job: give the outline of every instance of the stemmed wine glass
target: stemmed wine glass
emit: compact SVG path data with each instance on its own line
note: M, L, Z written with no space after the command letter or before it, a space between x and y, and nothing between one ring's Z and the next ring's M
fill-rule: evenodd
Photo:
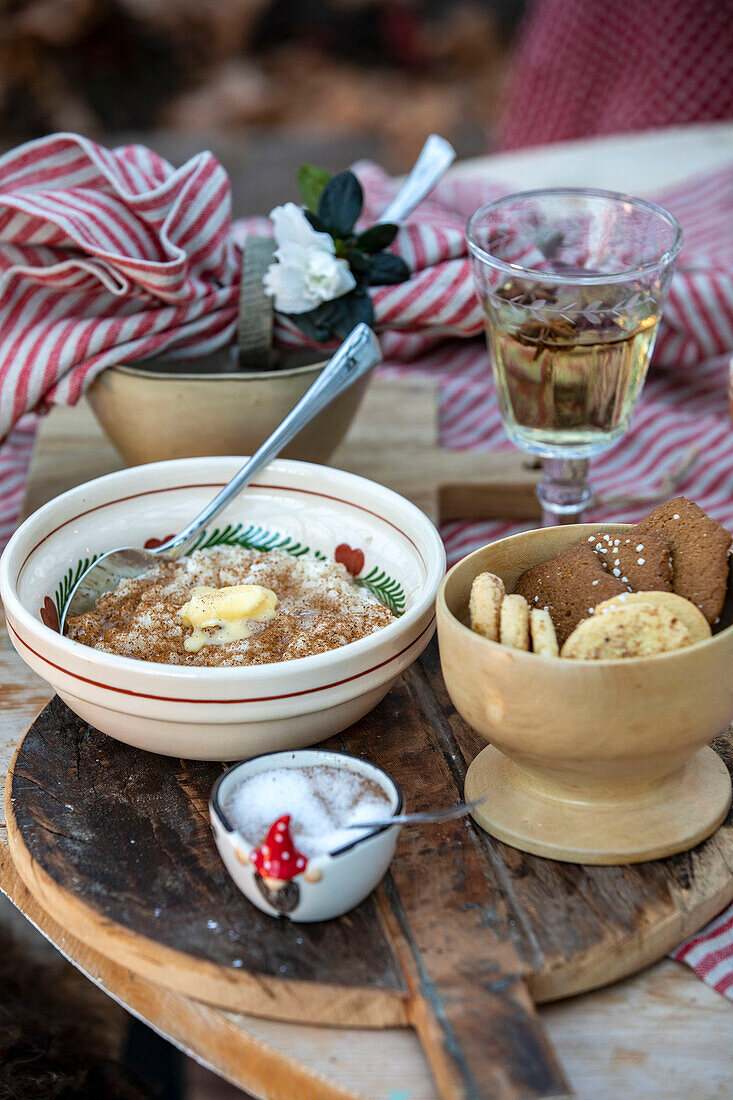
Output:
M538 489L544 526L578 522L593 496L588 481L588 459L611 448L624 434L643 385L669 283L681 245L682 230L674 217L655 203L611 192L586 189L550 189L511 195L480 207L468 221L467 237L477 289L484 312L487 340L505 429L515 445L543 459L543 477Z

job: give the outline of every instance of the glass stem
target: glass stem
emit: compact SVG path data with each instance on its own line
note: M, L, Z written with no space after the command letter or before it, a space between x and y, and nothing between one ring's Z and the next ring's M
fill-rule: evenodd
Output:
M588 480L588 472L589 464L587 459L555 459L545 458L543 462L543 477L537 488L537 493L542 509L542 526L553 526L582 522L584 510L590 506L593 495Z

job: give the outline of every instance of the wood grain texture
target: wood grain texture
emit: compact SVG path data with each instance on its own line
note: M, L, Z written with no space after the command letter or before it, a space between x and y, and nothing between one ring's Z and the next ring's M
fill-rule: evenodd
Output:
M294 925L264 917L240 896L223 869L209 834L206 799L218 770L217 765L181 763L124 748L90 729L55 698L34 724L13 760L6 812L13 858L29 890L58 921L90 945L152 980L222 1006L283 1019L356 1026L386 1026L411 1022L420 1036L443 1096L451 1100L557 1096L569 1093L523 982L524 970L510 945L487 933L481 916L488 887L466 834L473 826L454 822L437 837L407 829L394 872L380 892L342 919L315 925ZM417 673L409 675L373 715L330 746L362 752L394 771L422 769L431 778L421 795L426 805L458 798L460 778L447 768L420 695L425 685Z
M93 951L79 939L56 924L28 890L19 876L7 848L0 847L0 887L32 924L88 977L143 1021L155 1023L165 1018L167 1039L248 1092L277 1100L367 1100L367 1094L330 1078L325 1072L306 1067L297 1058L269 1045L260 1037L248 1031L245 1017L232 1015L172 992L143 979L115 961Z
M410 1029L355 1031L291 1024L223 1012L150 983L94 951L56 924L26 889L4 847L0 851L0 887L25 917L93 982L131 1012L161 1031L181 1049L250 1093L273 1100L382 1100L405 1094L411 1100L437 1100L438 1094L415 1035ZM617 1100L624 1096L648 1100L687 1100L691 1097L726 1097L729 1092L729 1051L733 1036L733 1015L729 1003L682 965L666 960L631 979L602 990L544 1007L540 1015L556 1048L560 1050L578 1100ZM679 1042L680 1020L684 1020L685 1043Z
M404 828L390 872L381 889L384 910L389 913L395 943L413 991L412 1019L445 1096L469 1096L562 1096L569 1090L538 1020L525 983L527 970L505 928L487 927L486 915L492 901L493 885L484 875L477 847L478 831L466 820ZM395 686L384 704L332 742L334 746L379 763L401 785L410 808L417 811L452 804L461 797L464 768L451 759L451 747L442 734L444 721L419 661Z
M84 725L56 696L39 716L14 758L6 811L14 857L28 885L57 918L103 952L167 986L224 1007L286 1019L303 1019L349 1026L394 1026L406 1023L406 992L401 972L383 932L374 897L341 920L301 926L267 918L241 895L223 866L210 835L207 798L221 766L195 762L178 762L125 747Z
M519 851L478 831L487 875L496 879L496 906L492 916L510 929L519 954L529 968L528 985L537 1004L596 988L634 973L662 956L716 915L733 898L733 809L720 829L708 840L688 852L664 860L619 867L578 865L545 859ZM449 699L441 673L436 646L428 648L421 663L438 706L445 717L446 739L453 743L453 752L463 767L482 750L486 742L462 720ZM733 731L724 733L712 744L733 774Z
M418 1031L444 1096L484 1095L464 1088L488 1088L486 1095L558 1095L562 1080L526 992L543 1001L615 980L655 960L714 915L732 895L733 823L731 816L713 838L682 857L627 867L585 867L539 859L498 843L466 821L404 830L389 877L374 897L351 916L310 929L267 921L241 898L223 873L209 836L205 806L216 765L181 764L124 748L87 729L56 700L35 726L17 755L8 809L13 851L27 885L60 922L78 931L89 944L163 984L263 1016L376 1026L409 1021ZM391 772L406 791L410 808L444 804L459 796L467 764L481 743L456 714L446 696L434 644L374 712L328 745L373 759ZM715 746L733 767L732 741L727 734ZM98 854L92 841L99 832L108 838Z

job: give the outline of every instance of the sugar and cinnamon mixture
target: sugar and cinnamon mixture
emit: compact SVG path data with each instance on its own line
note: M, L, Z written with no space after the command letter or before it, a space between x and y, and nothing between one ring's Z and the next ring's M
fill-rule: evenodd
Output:
M297 768L274 768L246 777L232 791L224 807L231 822L254 849L264 841L269 828L278 817L288 813L291 818L290 826L294 842L300 851L309 858L335 850L371 832L371 828L350 828L346 826L390 817L392 810L391 801L376 781L346 767L316 764Z
M393 621L394 615L365 589L356 585L342 564L307 557L299 559L280 551L263 552L231 547L195 553L181 563L163 563L138 578L121 582L115 591L101 596L94 611L69 619L68 636L83 644L118 655L166 664L204 666L236 666L275 663L325 652L365 637ZM186 651L183 640L192 632L178 614L196 585L219 587L254 583L273 590L279 599L276 613L270 621L253 624L251 635L238 641L205 646L195 653Z

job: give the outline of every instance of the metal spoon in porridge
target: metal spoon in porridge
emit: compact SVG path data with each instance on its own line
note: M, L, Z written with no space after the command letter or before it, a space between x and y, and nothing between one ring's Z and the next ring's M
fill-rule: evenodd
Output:
M267 463L274 459L304 426L355 381L382 360L376 336L366 324L360 324L351 333L306 393L255 454L199 515L176 536L153 550L131 547L118 548L103 555L83 574L71 592L61 616L60 628L62 635L69 618L93 610L100 596L115 589L120 581L138 576L158 564L160 560L175 561L190 549L202 529L224 509ZM455 157L455 152L447 141L433 133L427 140L413 168L381 217L381 221L402 221L428 194L445 173Z
M120 547L103 554L81 577L69 596L61 618L61 633L69 618L93 610L100 596L114 590L122 580L136 577L164 561L176 561L193 546L202 529L219 514L296 435L301 429L338 396L381 361L381 354L376 336L366 324L359 324L337 351L313 384L283 421L230 481L181 532L157 548Z

